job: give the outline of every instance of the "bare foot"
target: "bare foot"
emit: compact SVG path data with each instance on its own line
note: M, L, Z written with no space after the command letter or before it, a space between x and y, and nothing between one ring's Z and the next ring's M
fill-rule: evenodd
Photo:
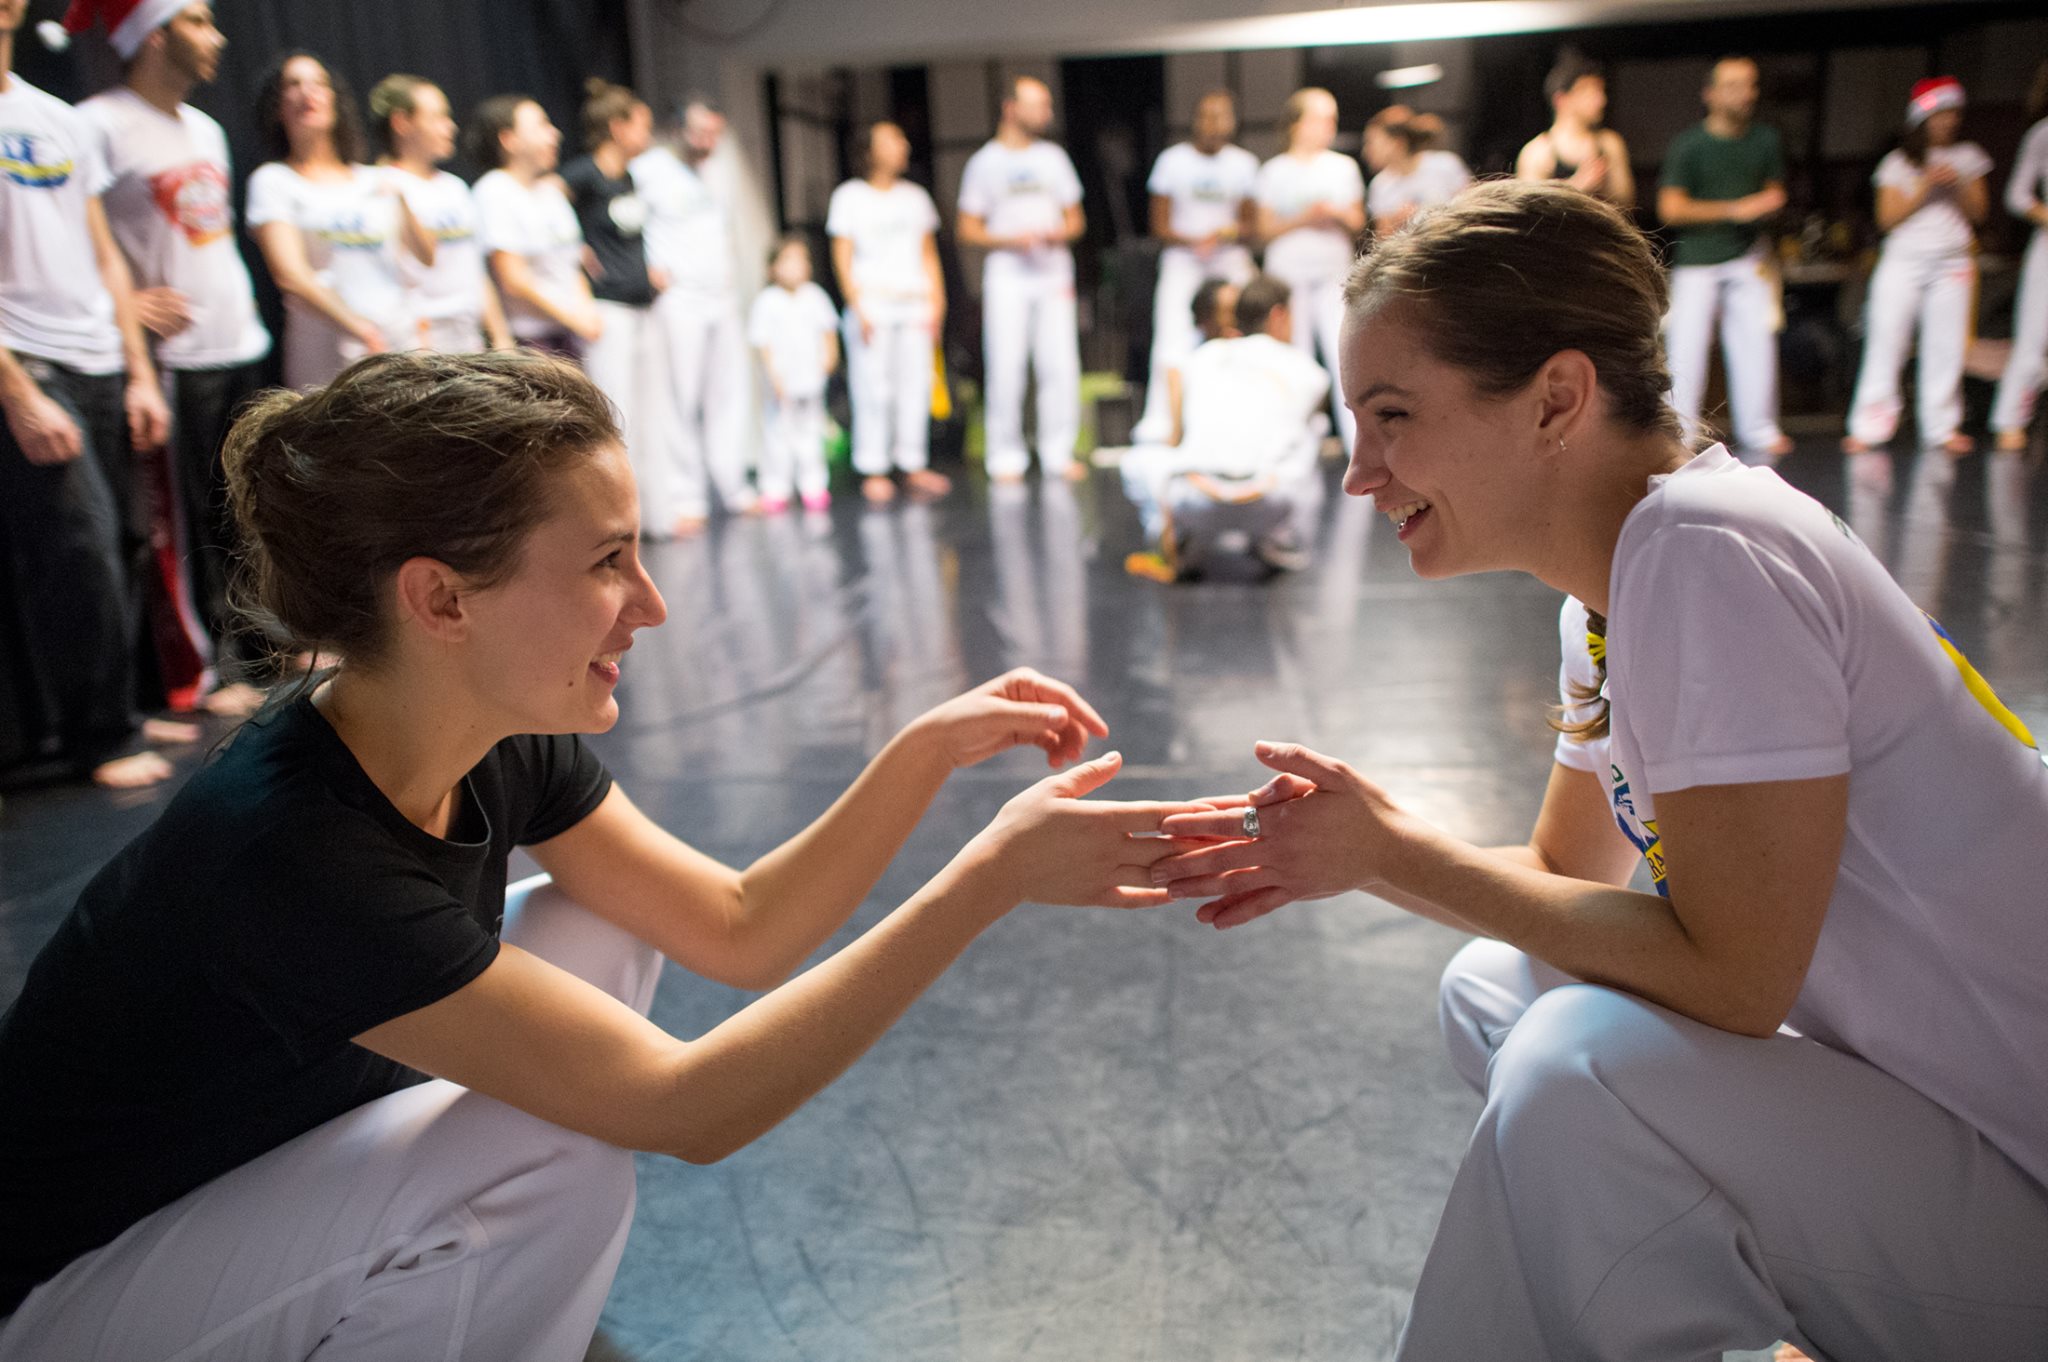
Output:
M1064 477L1071 482L1080 482L1088 479L1091 471L1090 465L1082 460L1076 459L1068 464L1064 471Z
M1797 446L1789 435L1780 434L1777 438L1766 446L1762 452L1773 461L1780 460L1791 455Z
M200 707L206 713L225 718L246 718L254 714L264 702L266 693L246 683L236 682L218 688L202 699Z
M1940 443L1940 449L1952 459L1959 459L1974 453L1976 449L1976 443L1973 438L1958 431Z
M1853 436L1844 436L1840 443L1841 452L1848 455L1857 455L1871 452L1871 445Z
M101 764L92 770L92 781L101 787L112 789L140 789L164 782L174 776L174 769L164 758L153 752L141 752L131 756L115 759Z
M670 536L677 539L688 539L702 533L708 524L707 518L702 516L685 515L677 518L670 527Z
M913 496L922 499L934 499L945 496L952 488L952 480L946 476L928 468L913 471L907 474L905 480L909 490Z
M202 731L198 725L194 724L152 718L143 720L140 731L144 740L155 746L189 745L197 743L201 739Z
M996 485L1005 486L1012 486L1021 485L1025 480L1023 472L1011 472L991 475L990 481Z
M2022 452L2027 446L2028 432L2023 428L1998 432L1994 447L2000 452Z
M862 479L861 490L863 498L870 504L885 504L894 500L896 493L896 488L892 479L886 476L869 476Z

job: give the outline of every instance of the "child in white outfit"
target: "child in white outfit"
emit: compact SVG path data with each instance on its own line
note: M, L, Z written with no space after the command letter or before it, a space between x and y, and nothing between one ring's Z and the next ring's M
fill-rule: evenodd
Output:
M838 319L828 295L813 281L810 251L804 239L792 236L779 239L770 258L771 282L754 301L749 313L748 340L760 359L768 384L764 453L758 476L762 512L775 513L787 508L794 487L806 510L822 510L829 505L828 474L824 451L824 394L827 381L839 364Z

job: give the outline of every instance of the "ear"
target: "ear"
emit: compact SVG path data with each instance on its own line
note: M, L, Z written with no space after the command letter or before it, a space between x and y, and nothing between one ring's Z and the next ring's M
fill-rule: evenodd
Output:
M409 623L435 642L452 643L465 639L471 620L463 602L468 583L449 566L434 558L419 556L404 561L395 575L394 584L398 620Z
M1536 433L1543 445L1569 440L1589 422L1597 399L1598 385L1597 372L1590 358L1581 351L1569 349L1554 354L1539 371L1532 385L1536 401Z

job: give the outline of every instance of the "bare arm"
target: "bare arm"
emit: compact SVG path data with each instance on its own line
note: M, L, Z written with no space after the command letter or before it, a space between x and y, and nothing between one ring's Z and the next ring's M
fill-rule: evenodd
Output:
M82 433L66 409L45 393L9 349L0 346L0 413L4 413L10 431L30 464L56 465L78 458L83 452Z
M487 347L494 350L511 348L517 343L512 335L498 291L486 272L480 283L482 294L482 320Z
M947 311L947 300L943 268L934 234L926 233L923 240L922 257L931 303L931 330L935 339L942 335Z
M1171 220L1172 201L1168 195L1151 194L1148 199L1151 236L1165 247L1194 245L1194 243L1177 235L1172 229Z
M1680 186L1666 185L1659 188L1656 207L1659 220L1669 226L1687 226L1725 222L1750 223L1782 210L1787 199L1782 184L1771 182L1755 193L1731 200L1710 200L1696 199Z
M1066 207L1063 214L1062 233L1061 241L1069 244L1082 239L1086 232L1086 222L1084 210L1079 203Z
M1926 203L1931 189L1924 178L1915 190L1909 192L1881 184L1877 190L1875 216L1879 231L1888 233L1897 227Z
M403 193L397 194L400 221L401 241L407 252L423 265L431 267L436 259L438 243L433 234L425 229L411 209Z
M1636 184L1625 141L1619 134L1610 130L1602 133L1597 141L1607 166L1606 196L1616 205L1625 209L1632 209L1636 202Z
M586 340L595 339L601 331L601 320L592 303L587 281L578 276L572 296L565 299L541 285L527 260L517 252L498 250L490 253L490 268L503 295L527 304L560 326Z
M1990 202L1989 187L1986 177L1981 176L1964 182L1959 186L1958 201L1966 219L1973 224L1981 225L1989 215Z
M271 277L281 291L308 304L342 331L362 341L375 352L387 349L389 342L373 324L353 312L333 290L322 284L309 264L301 229L287 221L272 221L255 228L256 239Z
M1555 153L1547 137L1539 136L1526 143L1518 155L1515 168L1515 178L1526 181L1548 181L1555 175L1556 167Z
M830 254L835 277L847 306L859 311L859 292L854 279L852 264L854 252L854 242L850 237L834 236L830 243Z
M153 449L163 446L169 435L170 416L162 394L136 304L129 267L113 236L100 199L95 195L87 200L86 215L98 272L113 301L116 323L121 337L126 369L125 405L131 441L136 449Z

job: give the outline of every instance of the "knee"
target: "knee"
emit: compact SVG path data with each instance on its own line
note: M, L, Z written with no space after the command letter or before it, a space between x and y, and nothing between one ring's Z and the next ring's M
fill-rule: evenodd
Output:
M1622 1118L1650 1097L1650 1090L1686 1069L1684 1024L1661 1008L1628 995L1592 985L1572 984L1550 990L1532 1002L1500 1045L1492 1063L1487 1099L1501 1146L1541 1154L1584 1150L1609 1118Z
M1477 1091L1486 1092L1488 1068L1502 1041L1535 997L1525 955L1503 942L1482 938L1469 942L1446 965L1439 983L1439 1024L1455 1072Z

